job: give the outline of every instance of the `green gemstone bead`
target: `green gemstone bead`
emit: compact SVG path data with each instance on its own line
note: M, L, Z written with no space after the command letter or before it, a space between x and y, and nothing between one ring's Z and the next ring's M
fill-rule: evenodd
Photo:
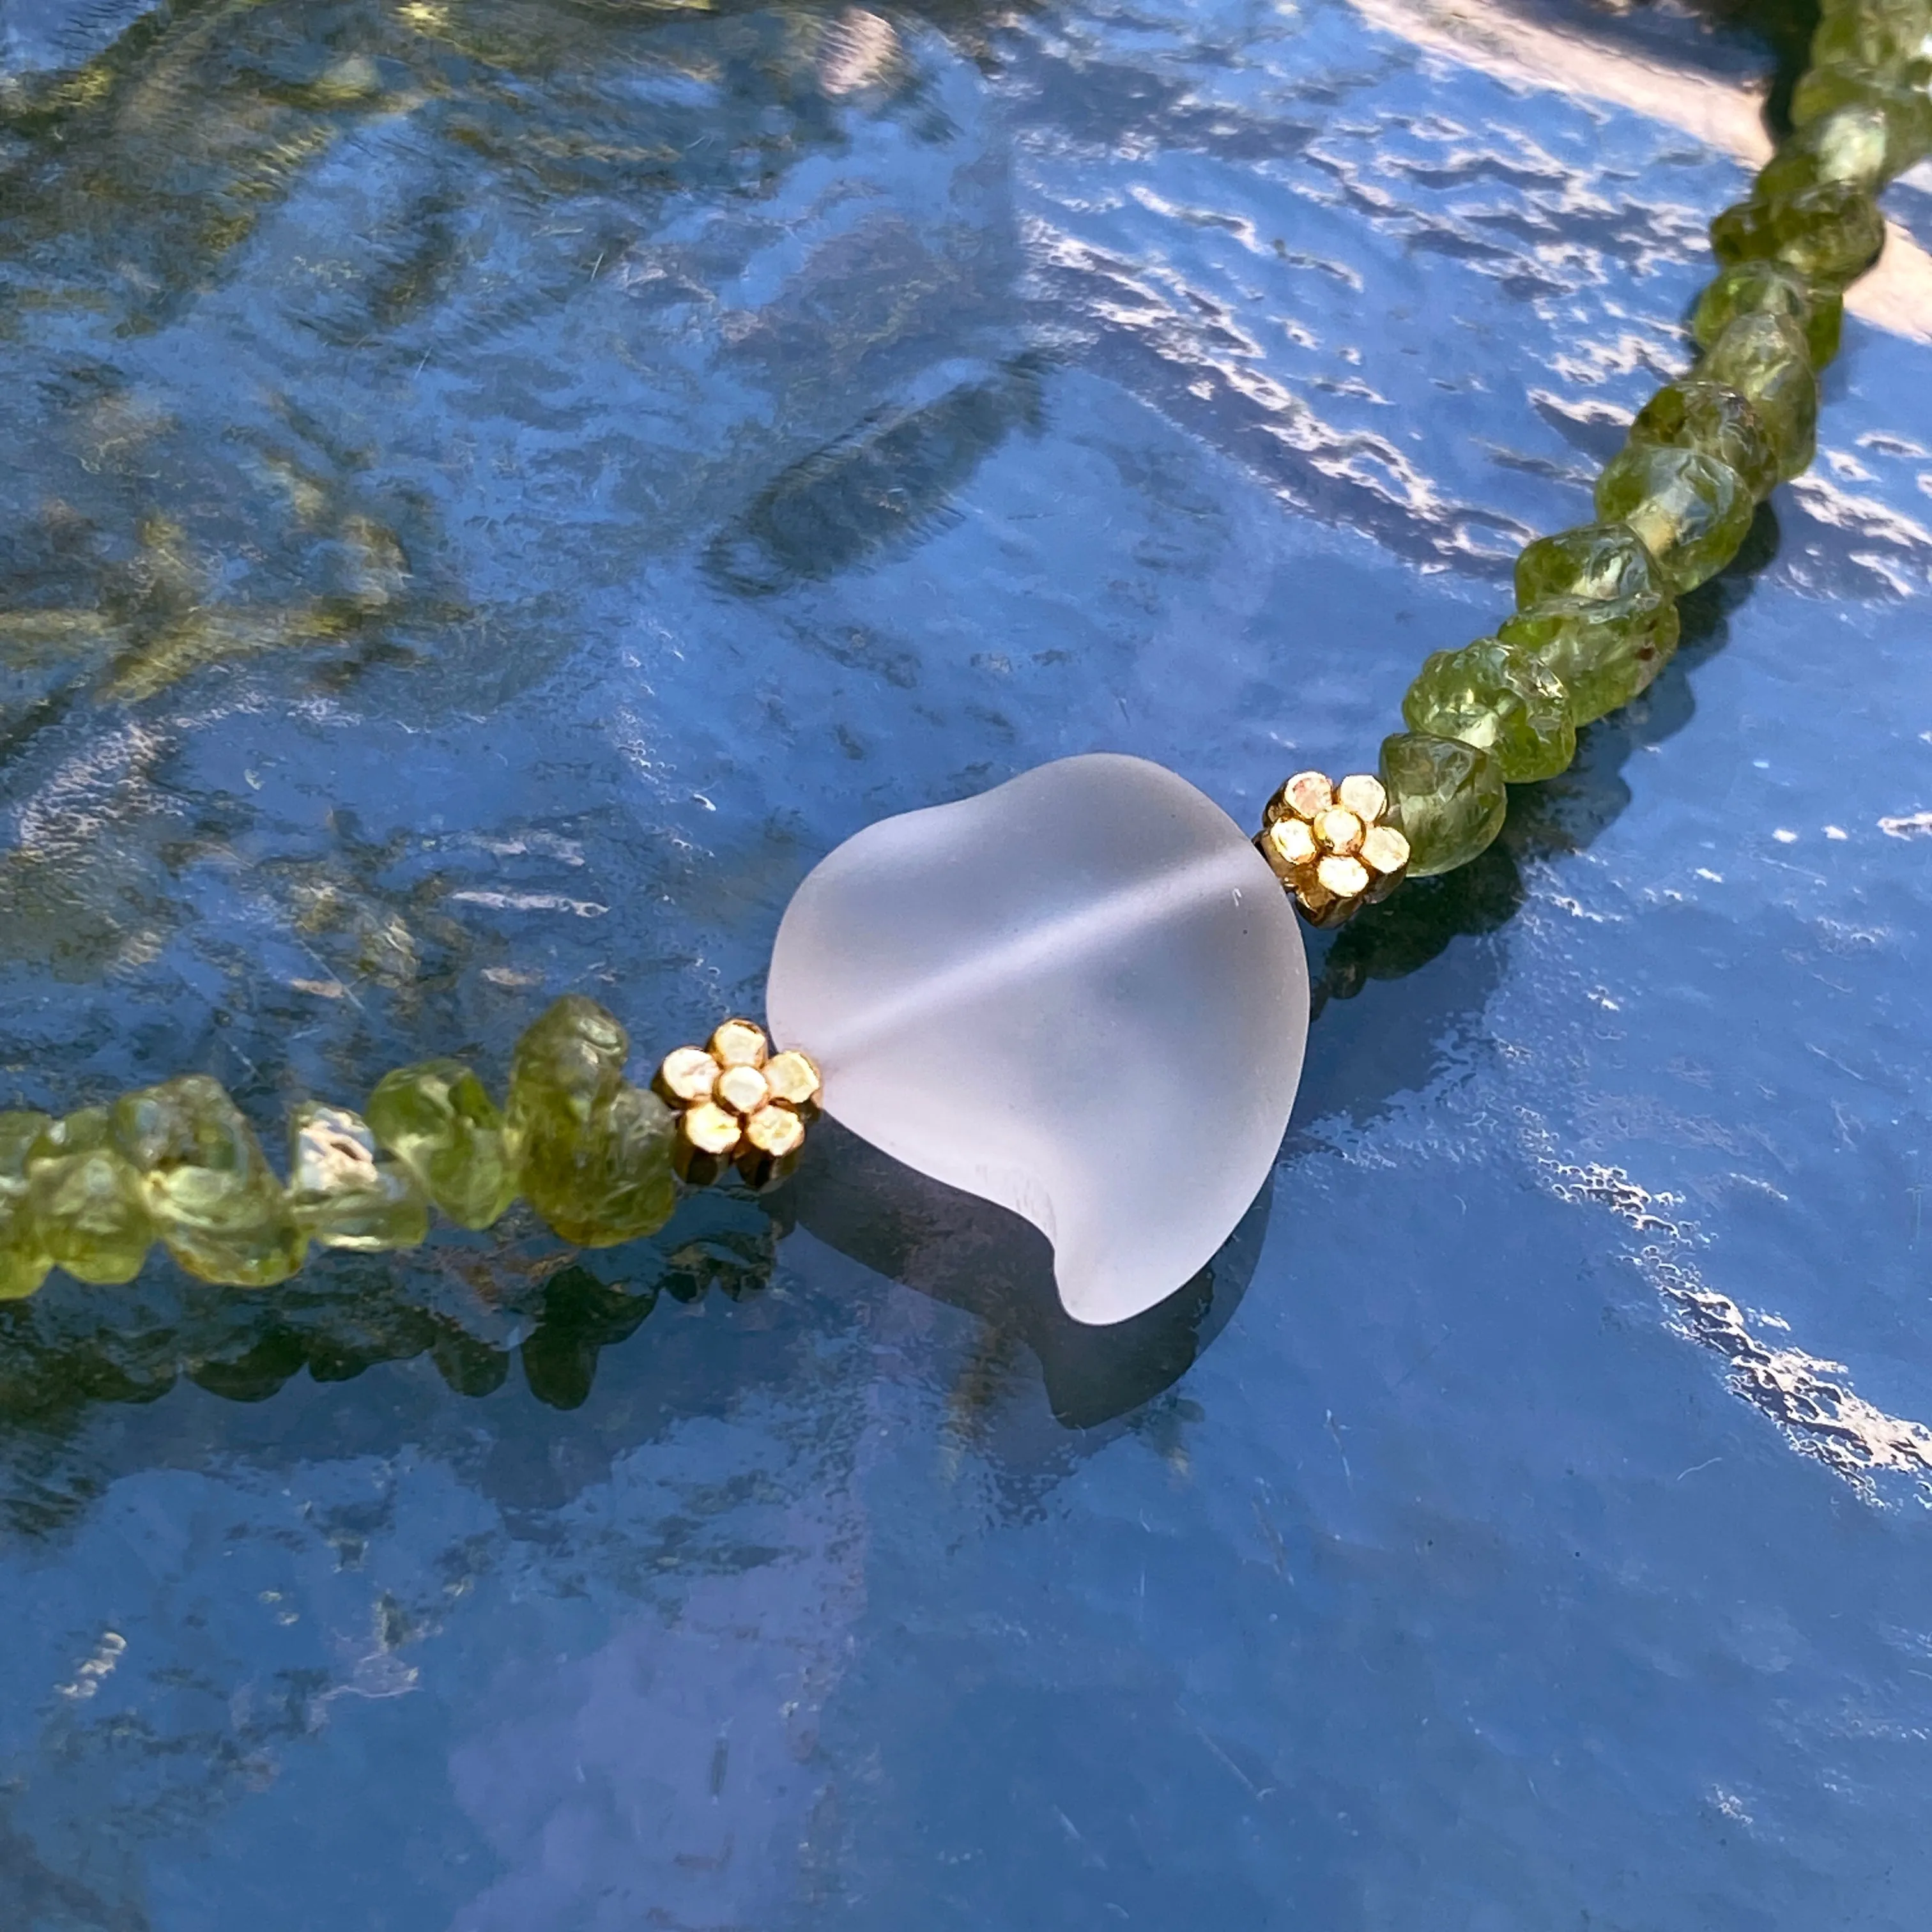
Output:
M1675 602L1666 593L1653 593L1644 597L1605 600L1551 599L1507 619L1498 628L1498 638L1529 652L1561 677L1569 694L1574 719L1580 728L1623 706L1647 688L1674 654L1682 624Z
M27 1154L28 1210L50 1262L82 1282L104 1286L123 1285L138 1275L156 1234L140 1175L112 1145L107 1109L93 1106L52 1122L39 1135Z
M35 1112L0 1112L0 1300L21 1299L36 1292L52 1265L43 1248L31 1208L27 1162L34 1145L53 1124L49 1116Z
M1888 142L1882 175L1886 180L1898 178L1932 152L1932 95L1922 80L1915 83L1904 77L1906 70L1841 60L1814 64L1798 82L1790 109L1793 126L1803 130L1828 116L1848 107L1868 109L1883 116Z
M1784 261L1814 286L1840 289L1860 276L1878 259L1886 239L1883 219L1867 190L1849 182L1830 181L1772 199L1754 198L1724 211L1711 224L1712 250L1721 263L1766 258Z
M1606 466L1596 485L1595 502L1600 517L1627 522L1653 554L1672 587L1680 596L1715 575L1736 554L1751 524L1754 500L1743 478L1729 466L1695 449L1632 442Z
M405 1164L380 1159L376 1138L364 1120L352 1112L312 1102L298 1107L291 1119L290 1204L297 1224L312 1240L327 1246L364 1252L416 1246L428 1238L429 1226L428 1200L422 1184Z
M1520 554L1514 570L1517 608L1525 611L1552 598L1609 600L1666 591L1667 586L1649 552L1628 526L1618 521L1581 526L1532 541Z
M1502 828L1507 808L1507 790L1499 760L1491 753L1465 742L1416 731L1391 735L1382 744L1380 776L1390 798L1391 815L1411 846L1408 877L1422 878L1450 871L1474 858L1491 843Z
M1818 117L1794 133L1757 176L1751 193L1754 201L1771 202L1828 182L1846 183L1866 194L1874 194L1883 184L1891 142L1886 117L1878 108L1862 103L1846 104Z
M1484 639L1461 650L1432 653L1404 697L1402 708L1406 722L1418 733L1460 741L1494 754L1507 782L1530 783L1552 777L1568 767L1575 753L1575 728L1568 693L1558 676L1532 654L1492 639Z
M1688 378L1662 388L1637 415L1629 434L1630 442L1696 449L1728 466L1743 478L1754 500L1768 496L1778 481L1776 453L1754 406L1738 392L1725 385Z
M628 1084L621 1076L628 1053L628 1038L619 1022L596 1002L575 994L559 1000L522 1036L513 1056L508 1122L520 1154L521 1190L547 1222L563 1239L585 1247L610 1245L651 1234L668 1220L676 1200L670 1157L675 1116L655 1094Z
M1693 373L1699 379L1721 382L1738 391L1751 402L1778 454L1780 478L1786 480L1807 469L1814 454L1819 400L1818 384L1802 333L1790 318L1767 313L1740 315L1716 338Z
M440 1058L395 1070L382 1078L368 1102L367 1119L378 1141L414 1172L437 1209L461 1227L486 1228L502 1216L517 1196L516 1161L505 1120L476 1074L460 1060Z
M250 1125L219 1082L206 1076L192 1074L124 1096L112 1109L115 1146L141 1178L156 1228L177 1263L200 1279L220 1284L259 1288L283 1281L298 1270L308 1240L297 1226L287 1198Z
M1499 628L1498 640L1528 650L1560 676L1569 694L1574 722L1580 727L1630 700L1653 681L1676 648L1681 627L1675 602L1649 552L1629 526L1620 522L1586 526L1537 540L1526 548L1515 566L1518 610Z
M1732 322L1745 314L1779 315L1796 324L1803 336L1808 359L1814 369L1823 369L1837 355L1841 339L1843 298L1831 292L1810 290L1798 274L1781 262L1756 260L1734 264L1723 269L1701 296L1692 318L1691 332L1701 349L1710 349Z
M1899 71L1916 80L1932 56L1932 10L1922 0L1857 0L1857 4L1825 8L1810 45L1811 65L1818 67L1841 62Z

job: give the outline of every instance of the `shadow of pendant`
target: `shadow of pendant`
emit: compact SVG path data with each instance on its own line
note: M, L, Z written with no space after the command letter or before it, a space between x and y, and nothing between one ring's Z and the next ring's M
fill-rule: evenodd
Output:
M1252 1277L1269 1220L1273 1184L1271 1177L1222 1247L1193 1278L1156 1306L1111 1327L1083 1324L1066 1313L1055 1286L1052 1246L1040 1230L1010 1210L920 1174L826 1118L814 1125L802 1166L787 1189L786 1216L822 1243L888 1279L977 1316L996 1330L1022 1340L1040 1361L1049 1408L1063 1426L1081 1430L1103 1425L1150 1400L1179 1379L1226 1324Z

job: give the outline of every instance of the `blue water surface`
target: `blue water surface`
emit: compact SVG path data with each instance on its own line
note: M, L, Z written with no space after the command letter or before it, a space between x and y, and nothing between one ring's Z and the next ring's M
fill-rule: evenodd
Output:
M1038 1240L823 1130L788 1190L693 1198L654 1241L574 1256L526 1214L404 1258L329 1257L266 1294L205 1288L158 1260L126 1290L50 1282L0 1318L0 1926L31 1932L1920 1932L1932 1917L1932 1232L1926 1228L1932 850L1932 192L1894 190L1891 293L1849 317L1814 470L1772 500L1737 567L1686 602L1686 646L1644 700L1587 731L1573 773L1517 797L1484 861L1313 942L1318 1010L1301 1097L1270 1188L1204 1280L1123 1334L1078 1332L1054 1311ZM0 976L6 1104L65 1108L189 1069L217 1073L268 1133L307 1095L355 1102L385 1066L456 1052L500 1081L516 1034L558 993L604 1000L650 1058L759 1001L771 934L803 872L860 826L1095 748L1158 759L1249 822L1287 772L1369 766L1420 657L1491 628L1525 538L1576 521L1631 410L1690 356L1682 319L1710 267L1702 227L1748 172L1737 141L1808 23L1656 8L1453 10L1425 0L1059 0L1011 11L521 0L209 0L160 9L9 0L0 22Z

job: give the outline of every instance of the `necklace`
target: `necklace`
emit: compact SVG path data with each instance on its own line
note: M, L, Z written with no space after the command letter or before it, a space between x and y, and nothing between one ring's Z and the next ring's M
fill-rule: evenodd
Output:
M520 1195L564 1241L606 1246L655 1233L686 1190L724 1181L761 1191L787 1180L820 1112L920 1172L1012 1209L1048 1237L1061 1301L1083 1322L1121 1322L1185 1285L1226 1241L1273 1168L1299 1079L1311 1000L1300 924L1336 927L1416 880L1467 866L1497 836L1512 786L1552 778L1570 764L1579 729L1644 691L1677 646L1678 599L1732 561L1762 499L1812 460L1820 371L1838 350L1844 290L1876 261L1885 240L1876 193L1932 148L1932 5L1926 0L1839 0L1827 9L1792 105L1793 129L1743 201L1712 224L1718 269L1691 320L1698 362L1646 403L1595 487L1596 522L1532 542L1516 564L1516 608L1487 638L1426 659L1371 772L1288 776L1252 837L1187 782L1144 760L1097 752L1039 767L982 795L875 824L830 854L800 886L778 930L768 981L768 1028L736 1017L663 1060L648 1086L628 1081L629 1038L611 1014L580 995L560 1000L518 1042L502 1108L471 1068L439 1059L389 1073L360 1112L310 1102L292 1118L286 1184L220 1085L194 1074L66 1115L0 1114L0 1299L31 1295L56 1267L92 1284L131 1280L158 1240L190 1274L212 1282L262 1288L292 1274L310 1245L378 1252L422 1242L434 1209L465 1228L489 1227Z

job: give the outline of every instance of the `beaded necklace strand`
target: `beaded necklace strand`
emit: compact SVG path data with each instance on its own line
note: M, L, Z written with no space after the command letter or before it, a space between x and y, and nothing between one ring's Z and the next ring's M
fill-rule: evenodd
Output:
M1793 128L1748 194L1711 224L1718 270L1691 318L1699 361L1647 401L1594 487L1598 521L1532 542L1515 565L1516 608L1490 637L1430 656L1402 701L1406 729L1383 741L1376 774L1291 776L1268 804L1256 845L1309 922L1330 928L1412 879L1447 874L1478 857L1502 828L1510 785L1550 779L1571 764L1577 730L1642 693L1668 662L1679 639L1678 598L1724 569L1740 550L1759 502L1813 459L1821 370L1838 352L1844 290L1876 262L1885 241L1877 193L1932 150L1932 0L1828 0L1790 111ZM131 1281L158 1240L188 1274L212 1283L262 1288L294 1274L310 1245L368 1252L413 1247L428 1236L431 1208L464 1228L487 1228L520 1196L562 1240L582 1248L610 1246L656 1233L687 1189L731 1176L760 1190L790 1173L820 1099L820 1071L802 1052L776 1053L756 1024L729 1019L704 1046L671 1053L648 1088L626 1079L628 1036L596 1001L570 995L554 1004L518 1042L503 1108L462 1062L432 1060L386 1076L361 1112L308 1102L292 1116L286 1184L220 1084L193 1074L65 1115L0 1113L0 1300L31 1296L56 1267L92 1285Z

